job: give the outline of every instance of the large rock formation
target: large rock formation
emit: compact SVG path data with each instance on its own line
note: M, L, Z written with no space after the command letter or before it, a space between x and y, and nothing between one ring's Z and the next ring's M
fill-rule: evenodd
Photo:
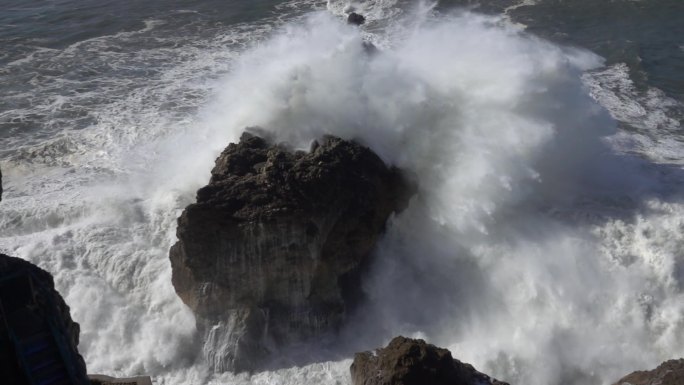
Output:
M615 385L680 385L684 384L684 359L679 359L677 360L670 360L663 363L653 370L649 371L636 371L620 379Z
M238 144L230 144L218 158L209 184L197 192L197 203L187 206L178 221L177 242L170 251L174 286L179 296L196 313L198 330L205 336L204 352L216 371L258 369L273 352L284 346L289 346L335 331L360 293L358 278L390 214L404 209L413 190L397 169L388 167L370 150L356 143L329 136L313 144L310 152L292 151L282 145L271 145L262 138L245 133Z
M82 385L89 384L84 361L77 350L80 328L71 318L69 308L54 287L53 278L49 273L26 261L0 254L0 373L2 373L2 383L15 384L35 384L40 383Z
M452 358L451 354L447 349L439 348L418 339L411 339L399 336L394 338L387 347L378 349L374 352L367 352L357 353L351 366L352 381L354 385L494 385L509 385L479 372L472 366Z

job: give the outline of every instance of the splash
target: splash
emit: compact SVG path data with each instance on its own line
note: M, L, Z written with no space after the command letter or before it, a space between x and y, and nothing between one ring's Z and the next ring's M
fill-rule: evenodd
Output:
M682 329L679 238L664 243L679 225L677 199L666 190L669 183L682 180L678 171L619 153L607 140L618 133L616 122L591 97L581 78L583 73L602 65L601 59L587 52L563 48L529 36L497 19L466 13L437 20L428 17L379 54L365 51L358 33L322 14L309 18L304 26L292 27L260 48L244 55L236 72L226 80L227 87L209 121L231 130L253 124L271 129L278 138L303 148L318 135L329 133L364 142L388 162L412 171L417 177L421 192L407 212L394 219L388 235L377 250L378 262L365 284L371 300L345 334L347 341L358 339L358 348L379 345L397 333L419 335L452 348L456 355L514 383L549 384L607 383L627 372L682 353L677 344Z
M167 384L348 383L348 359L253 375L210 374L201 359L192 314L178 301L171 286L168 247L174 242L175 217L206 181L216 155L247 126L261 126L296 147L307 148L310 141L326 133L357 140L373 149L387 162L411 171L421 190L406 212L392 219L386 236L377 249L377 262L363 284L370 300L352 318L339 354L378 346L399 333L425 337L431 342L451 348L455 356L509 383L550 384L606 384L626 373L683 354L684 318L681 247L682 205L676 192L684 180L678 169L618 152L610 138L620 132L613 118L592 99L581 74L602 65L600 58L588 52L556 46L527 34L497 18L468 13L437 15L425 6L402 21L411 27L382 35L383 49L371 51L363 44L365 33L326 13L316 13L287 26L230 62L230 72L217 81L208 81L213 96L196 99L201 111L177 125L155 114L135 114L122 130L114 121L63 142L68 158L25 167L26 158L59 158L62 145L24 149L11 162L9 192L2 206L0 247L52 271L83 330L81 349L91 370L126 375L148 372ZM197 69L205 56L199 55L183 68ZM139 105L139 94L121 100L124 105ZM194 78L175 67L168 73Z

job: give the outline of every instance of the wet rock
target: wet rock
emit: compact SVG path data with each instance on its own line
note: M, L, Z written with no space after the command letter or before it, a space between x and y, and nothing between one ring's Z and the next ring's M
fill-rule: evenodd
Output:
M677 360L670 360L663 363L653 370L649 371L636 371L620 379L615 385L680 385L684 384L684 359L679 359Z
M490 377L474 369L474 367L453 358L451 354L447 349L439 348L419 339L411 339L399 336L394 338L387 347L378 349L374 352L367 352L357 353L350 368L353 385L496 385L509 385Z
M365 17L357 13L353 12L351 12L348 16L346 21L350 24L359 26L365 23Z
M388 167L370 150L354 142L328 136L312 145L310 152L294 151L283 145L272 145L263 138L245 133L238 144L230 144L217 159L209 184L198 191L197 202L187 207L178 220L177 242L170 251L173 284L179 296L196 314L198 329L204 339L204 353L216 371L261 369L270 355L285 347L319 338L338 329L350 308L360 297L359 278L390 214L404 209L413 191L398 169Z
M88 384L85 364L77 349L79 339L80 327L71 317L69 308L61 296L54 288L53 278L49 273L26 261L0 254L0 371L3 383L14 384L45 383L50 379L75 385Z

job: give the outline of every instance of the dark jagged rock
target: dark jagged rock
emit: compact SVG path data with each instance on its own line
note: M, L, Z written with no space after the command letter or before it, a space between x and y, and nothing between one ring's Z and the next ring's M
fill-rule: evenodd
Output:
M365 23L365 17L357 13L353 12L348 15L347 21L350 25L351 24L359 26Z
M78 352L80 327L71 317L69 308L61 296L54 288L53 278L49 273L26 261L0 254L0 371L3 375L1 383L22 384L45 383L50 379L76 385L89 384L84 361Z
M679 359L677 360L670 360L663 363L653 370L649 371L636 371L620 379L615 385L680 385L684 384L684 359Z
M188 206L178 220L178 241L170 251L173 284L179 296L196 314L198 330L204 335L204 351L215 370L252 370L261 368L268 356L282 348L333 332L341 325L346 313L360 296L359 276L390 214L404 209L413 190L398 169L387 167L377 155L357 143L329 136L312 145L310 152L292 151L282 145L271 145L265 139L245 133L238 144L230 144L217 159L209 184L197 192L197 203Z
M357 353L350 367L353 385L496 385L509 385L479 372L472 366L452 358L451 354L447 349L439 348L419 339L411 339L399 336L394 338L387 347L378 349L374 352L367 352Z

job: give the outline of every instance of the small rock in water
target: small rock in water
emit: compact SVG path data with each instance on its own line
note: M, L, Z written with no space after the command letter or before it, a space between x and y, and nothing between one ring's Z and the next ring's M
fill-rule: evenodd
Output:
M348 15L347 21L350 25L351 24L359 26L365 23L365 17L357 13L353 12Z
M620 379L615 385L623 385L627 384L634 385L680 385L684 384L684 359L680 359L676 360L670 360L663 363L653 370L649 371L636 371Z
M353 385L508 385L476 370L472 365L453 359L449 350L437 347L419 339L411 339L400 336L394 338L387 347L378 349L374 352L367 352L357 353L350 368Z

